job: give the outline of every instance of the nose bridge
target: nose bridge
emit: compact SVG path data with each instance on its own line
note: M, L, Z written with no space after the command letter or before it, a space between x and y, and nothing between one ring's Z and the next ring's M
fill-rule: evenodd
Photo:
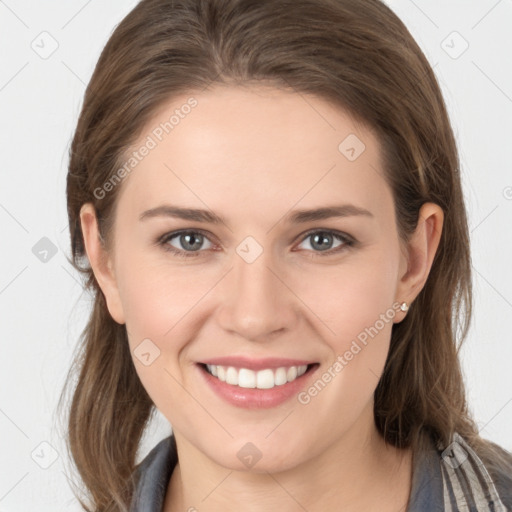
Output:
M292 325L293 319L293 297L281 280L276 276L277 272L274 268L271 248L265 249L253 239L243 241L236 249L236 254L233 255L233 271L229 273L225 287L221 317L221 322L224 329L236 332L248 340L264 339L275 332Z

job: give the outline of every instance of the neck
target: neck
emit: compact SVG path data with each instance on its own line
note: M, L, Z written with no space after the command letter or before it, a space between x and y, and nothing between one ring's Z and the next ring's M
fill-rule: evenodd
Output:
M163 512L203 510L214 511L244 510L250 512L261 512L271 510L290 512L299 510L318 511L340 510L347 512L364 510L393 511L405 511L409 499L412 474L412 454L410 450L400 450L384 443L374 424L372 409L367 428L361 428L359 422L341 439L327 450L288 470L270 473L232 470L216 464L193 446L179 433L175 431L179 462L173 472L167 491Z

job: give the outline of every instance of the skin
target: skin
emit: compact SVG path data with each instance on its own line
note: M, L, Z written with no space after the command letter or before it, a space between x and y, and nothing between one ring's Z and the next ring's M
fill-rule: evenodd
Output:
M319 362L319 377L367 326L372 326L395 302L411 304L426 282L442 231L443 213L439 206L427 202L421 209L417 229L407 246L399 243L392 194L383 177L378 138L341 109L314 96L259 86L248 88L219 86L193 95L199 103L138 165L122 183L116 213L113 251L107 252L99 241L93 205L84 204L80 216L88 258L115 321L126 325L135 368L152 401L173 426L180 460L170 479L164 507L165 512L192 510L307 511L405 510L410 492L412 467L411 452L385 445L373 422L373 395L386 360L393 323L402 321L406 313L399 311L309 404L301 404L295 397L272 409L243 409L226 403L197 378L196 362L217 356L292 357ZM282 219L292 210L316 208L348 202L370 211L374 217L354 216L291 224ZM181 229L203 229L208 237L199 240L200 256L180 258L153 243L159 236ZM165 203L185 207L207 209L225 217L226 225L162 217L139 221L140 213ZM358 240L354 246L332 253L343 242L333 237L327 256L306 233L311 230L337 230ZM153 118L134 147L140 147L148 134L186 101L190 94L173 98ZM253 263L246 262L235 250L248 235L254 238L264 251ZM350 162L337 147L351 133L365 143L365 150ZM146 337L160 350L160 355L147 367L132 352ZM245 467L236 454L246 442L254 443L263 456L252 468ZM167 244L186 251L178 236Z

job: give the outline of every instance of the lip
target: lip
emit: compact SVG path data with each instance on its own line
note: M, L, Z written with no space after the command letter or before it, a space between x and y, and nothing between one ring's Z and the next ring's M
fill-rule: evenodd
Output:
M229 367L229 365L238 369L243 368L250 369L256 371L266 369L276 369L280 367L300 366L305 365L311 365L315 363L315 361L308 361L296 359L284 358L261 358L261 359L239 356L240 357L228 356L224 357L220 357L198 362L201 364L217 365Z
M309 385L308 383L319 367L318 363L312 364L303 375L288 383L268 389L247 388L231 385L221 381L209 373L203 363L196 363L196 367L202 381L219 397L228 403L240 408L251 409L266 409L275 407L289 400ZM224 366L225 363L208 362L207 364L218 364ZM279 366L295 366L295 364L286 363ZM241 360L238 358L229 358L231 362ZM283 361L285 360L267 360L266 364L270 361ZM213 359L210 361L220 361L221 359ZM264 366L261 368L271 368L271 366ZM222 358L224 362L228 358ZM258 366L261 362L262 361L258 361Z

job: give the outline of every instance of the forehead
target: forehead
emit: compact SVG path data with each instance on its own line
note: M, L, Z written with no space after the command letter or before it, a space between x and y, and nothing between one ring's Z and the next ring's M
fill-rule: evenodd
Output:
M259 214L271 205L281 204L287 210L300 201L300 207L316 206L320 203L351 202L366 208L371 204L375 210L388 207L391 196L383 177L379 142L373 132L361 125L341 108L313 95L291 92L265 86L239 87L218 86L210 90L177 96L162 106L145 127L136 143L131 147L127 158L134 151L139 153L137 161L122 184L121 202L128 201L137 212L171 200L190 206L219 208L226 213L233 206L233 214L240 214L241 207L245 213Z

